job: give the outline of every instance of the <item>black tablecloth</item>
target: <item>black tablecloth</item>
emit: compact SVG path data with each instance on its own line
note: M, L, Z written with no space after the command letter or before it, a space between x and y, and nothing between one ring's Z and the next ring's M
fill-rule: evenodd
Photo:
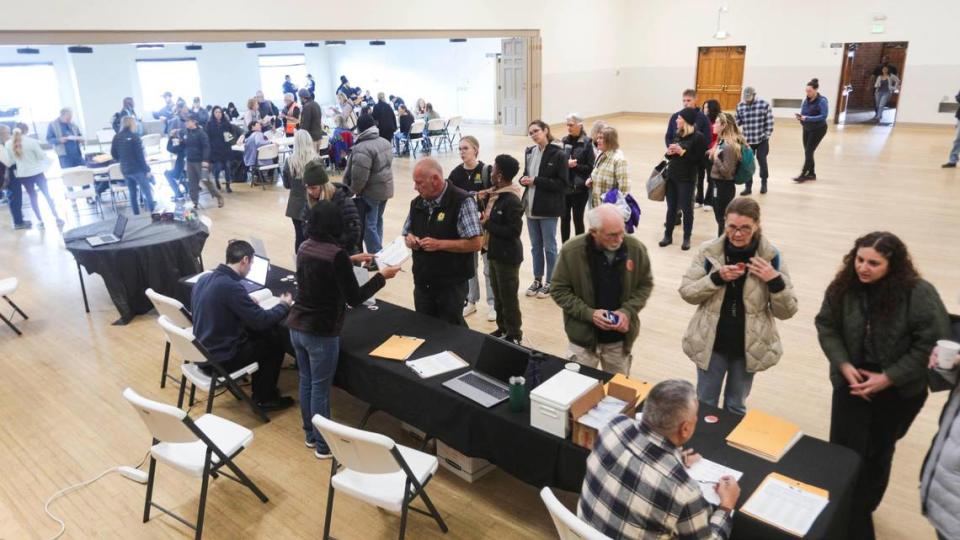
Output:
M200 269L198 261L208 234L207 228L201 224L190 225L174 222L152 222L150 216L130 217L122 242L92 248L84 239L89 236L111 233L116 220L110 219L73 229L63 234L66 247L88 274L100 274L123 323L129 322L134 316L148 312L153 308L144 291L149 287L164 295L176 296L178 289L177 281L182 277L197 273Z

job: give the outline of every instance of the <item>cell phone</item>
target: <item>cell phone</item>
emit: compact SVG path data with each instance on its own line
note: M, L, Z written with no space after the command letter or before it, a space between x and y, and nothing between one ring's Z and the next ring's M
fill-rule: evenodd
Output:
M604 312L603 317L610 324L615 326L619 324L620 319L619 315L608 310Z

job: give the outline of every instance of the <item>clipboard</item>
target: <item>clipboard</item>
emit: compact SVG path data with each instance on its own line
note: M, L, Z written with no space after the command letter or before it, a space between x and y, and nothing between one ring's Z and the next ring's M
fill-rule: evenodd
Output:
M425 341L424 339L415 337L398 335L393 335L379 346L369 353L371 356L399 361L406 361Z
M756 520L801 538L806 535L829 501L829 494L827 490L798 481L775 472L772 472L763 480L751 496L740 508L740 512ZM770 481L777 481L787 485L788 489L797 491L813 497L813 502L818 504L812 507L806 507L798 509L806 512L805 518L801 519L802 524L795 522L789 524L764 516L762 512L754 512L750 510L761 504L765 510L769 510L768 506L755 500ZM795 516L799 513L786 502L782 508L778 509L780 513L785 513L790 516ZM774 509L770 514L777 513Z

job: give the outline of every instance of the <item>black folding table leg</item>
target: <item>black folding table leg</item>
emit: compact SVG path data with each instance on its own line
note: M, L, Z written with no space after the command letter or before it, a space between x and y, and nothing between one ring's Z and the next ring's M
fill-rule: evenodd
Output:
M359 425L359 429L363 429L371 416L379 410L374 407L375 406L369 405L366 412Z
M5 315L0 314L0 319L2 319L4 323L5 323L18 335L22 335L22 332L12 323L13 322L4 316Z
M89 305L87 296L85 288L85 285L82 273L81 267L78 261L76 263L80 282L81 286L83 299L86 313L90 313Z

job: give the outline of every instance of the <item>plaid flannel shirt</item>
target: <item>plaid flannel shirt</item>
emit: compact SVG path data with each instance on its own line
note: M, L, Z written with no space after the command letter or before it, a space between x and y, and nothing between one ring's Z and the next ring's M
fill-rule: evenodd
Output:
M727 540L732 526L731 518L726 511L715 509L702 497L698 483L688 475L682 461L681 450L663 437L632 419L621 415L614 419L601 433L587 462L587 471L578 505L578 515L600 532L610 537L646 540L676 538L683 540Z
M627 163L622 151L618 149L614 151L606 151L597 156L591 176L592 182L591 192L592 202L592 208L601 205L603 195L612 189L617 188L619 192L625 194L630 192L630 186Z
M460 208L458 215L458 233L461 239L469 239L474 237L483 235L483 229L480 222L479 213L475 198L471 196L464 200ZM439 206L442 198L451 183L447 182L443 190L437 198L433 200L429 200L421 199L420 205L428 210L431 216ZM406 236L410 232L411 220L409 213L402 228L402 236Z
M736 110L736 120L748 144L753 145L759 144L771 137L774 127L774 119L771 106L764 100L757 98L750 104L743 102L738 103Z

